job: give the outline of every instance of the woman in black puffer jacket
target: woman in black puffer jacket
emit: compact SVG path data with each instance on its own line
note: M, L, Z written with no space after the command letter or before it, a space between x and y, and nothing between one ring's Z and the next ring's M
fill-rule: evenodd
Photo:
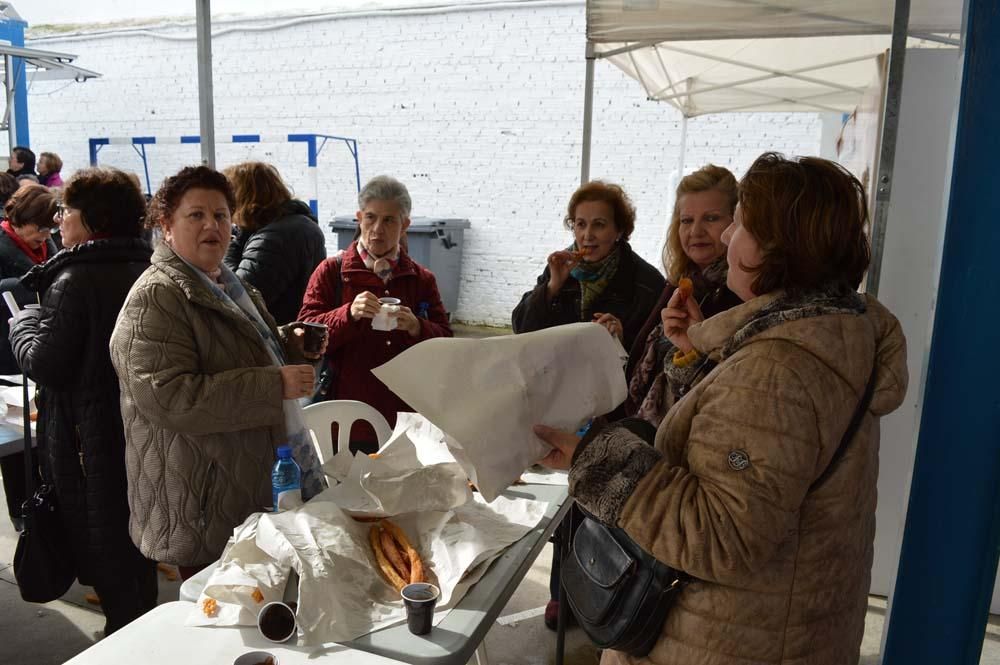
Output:
M234 273L256 287L263 295L267 309L279 326L295 321L302 304L304 294L313 271L326 257L325 238L311 209L304 202L294 199L274 166L259 162L245 162L229 168L224 173L233 186L236 202L233 220L238 230L223 261Z
M11 323L10 339L17 362L38 385L39 428L38 437L43 474L54 485L79 582L94 586L106 617L105 634L112 633L155 606L157 593L156 564L144 558L129 538L124 434L119 399L119 383L110 359L109 341L119 312L133 283L150 264L151 246L140 237L145 210L145 199L129 175L115 169L88 169L77 173L64 189L64 204L57 215L66 249L44 264L34 267L22 280L23 286L43 294L40 310L23 310Z

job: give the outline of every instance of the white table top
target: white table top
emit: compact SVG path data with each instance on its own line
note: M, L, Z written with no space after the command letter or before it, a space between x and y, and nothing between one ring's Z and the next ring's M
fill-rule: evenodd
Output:
M322 664L365 665L387 665L398 662L373 654L357 651L338 645L312 649L274 644L261 637L255 627L225 628L188 627L183 624L194 603L175 601L157 607L137 620L68 661L67 665L230 665L242 654L253 651L267 651L278 659L277 665L315 665L317 656L322 656Z
M346 646L416 665L465 665L534 562L541 550L571 504L567 499L568 487L556 485L528 484L512 486L503 494L509 498L523 498L549 502L549 508L539 524L497 558L483 577L428 635L419 637L410 634L405 623L382 629L348 642ZM181 599L196 600L211 574L211 570L204 570L185 582L181 588Z

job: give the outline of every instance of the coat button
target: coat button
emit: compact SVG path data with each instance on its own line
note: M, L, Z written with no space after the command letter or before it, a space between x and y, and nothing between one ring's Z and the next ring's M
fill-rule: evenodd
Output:
M391 346L391 341L386 341L386 346Z
M589 565L593 566L595 563L595 559L593 558L592 557L589 561Z

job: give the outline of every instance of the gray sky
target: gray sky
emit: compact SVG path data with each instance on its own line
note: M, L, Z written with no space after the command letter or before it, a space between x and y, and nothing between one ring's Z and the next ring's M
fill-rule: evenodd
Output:
M148 18L163 16L195 16L195 0L11 0L14 7L23 19L31 25L62 23L89 23ZM374 8L379 6L417 4L411 0L388 2L381 0L212 0L212 14L257 14L278 12L289 13L299 10L305 11Z

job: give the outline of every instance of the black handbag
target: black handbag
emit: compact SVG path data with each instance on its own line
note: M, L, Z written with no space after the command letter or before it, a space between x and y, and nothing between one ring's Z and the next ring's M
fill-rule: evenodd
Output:
M332 391L337 379L337 370L328 355L324 355L317 371L317 378L313 394L309 400L310 405L329 400L334 398ZM339 303L342 297L342 276L340 272L342 265L338 257L327 259L335 264L338 277L334 290L334 302Z
M26 376L24 382L24 447L27 499L22 506L23 529L18 538L13 564L14 573L22 599L28 602L43 603L58 599L68 591L76 576L69 549L65 530L60 516L54 487L44 482L35 489L34 485L30 420L30 403Z
M564 595L579 624L598 647L620 651L639 657L647 655L659 638L668 613L682 588L691 580L689 576L668 566L639 547L623 529L604 525L581 509L585 516L572 538L572 546L561 563L561 577ZM859 427L873 396L876 372L873 368L866 390L842 439L825 470L813 484L815 488L827 479ZM621 423L648 441L649 437L635 429L634 418Z

